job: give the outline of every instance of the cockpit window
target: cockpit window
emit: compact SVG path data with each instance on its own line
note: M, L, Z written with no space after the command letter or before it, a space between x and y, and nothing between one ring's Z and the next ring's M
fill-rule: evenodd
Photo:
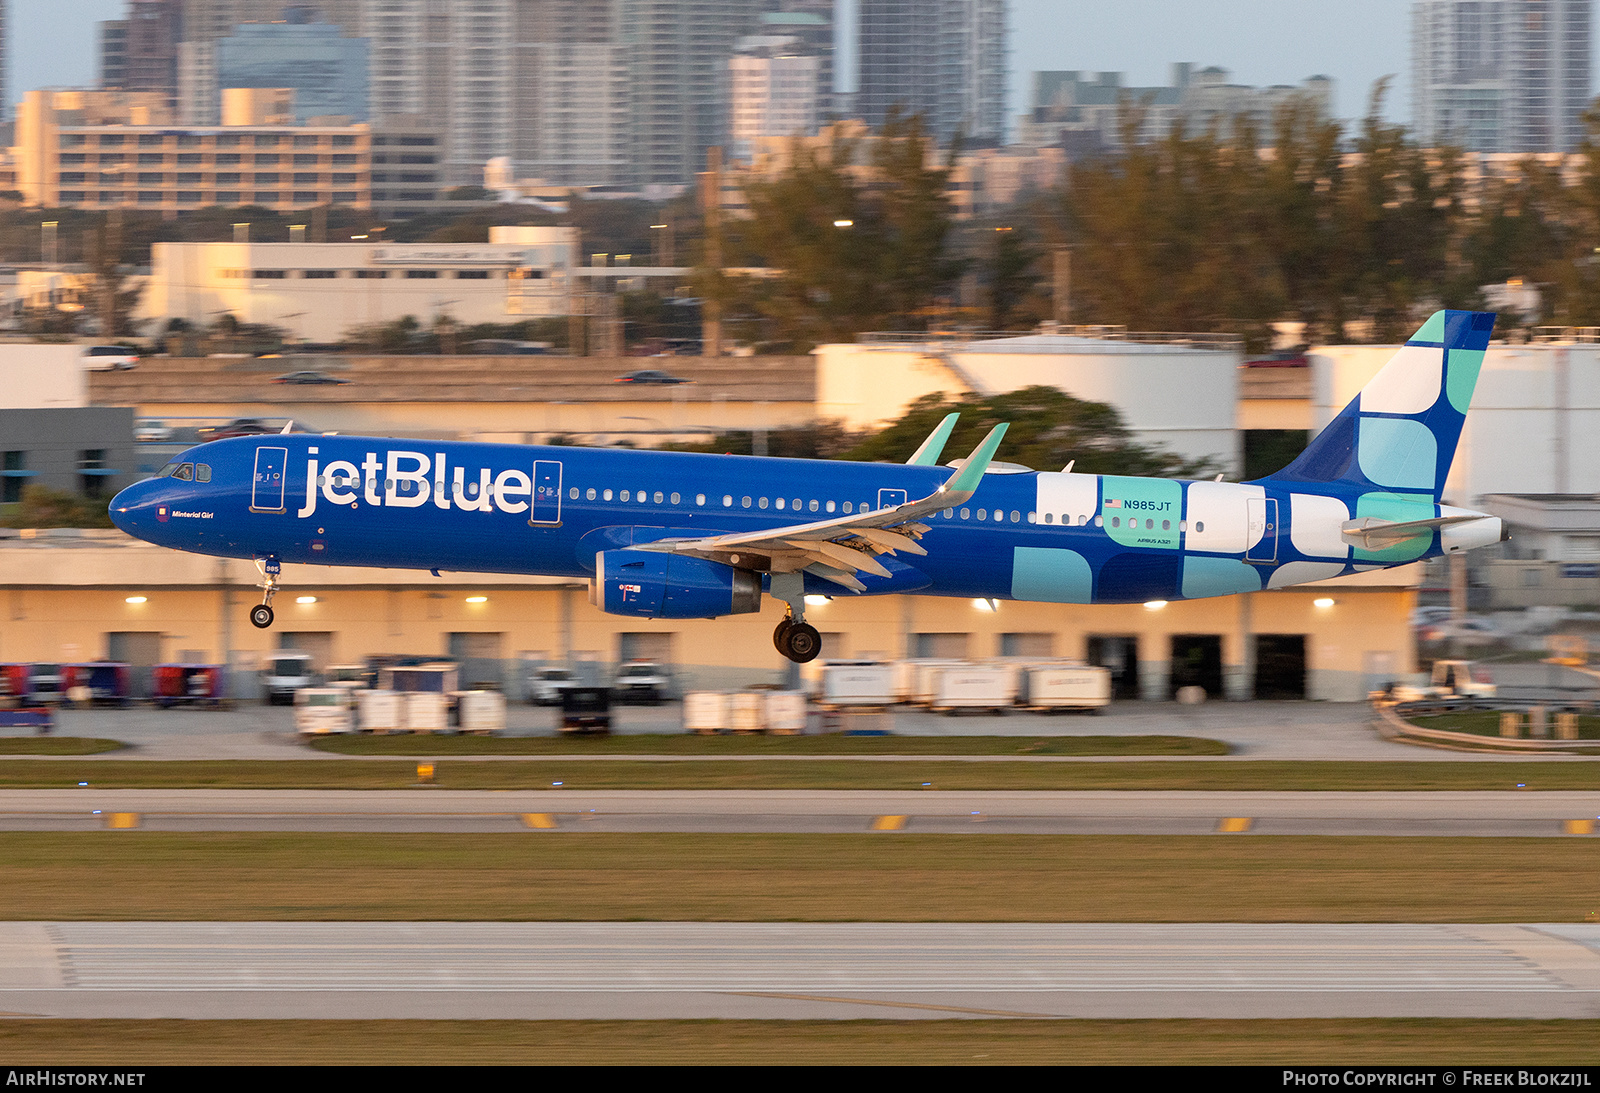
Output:
M195 481L204 483L211 481L211 468L206 464L195 464Z
M192 481L194 476L194 465L190 463L183 463L173 472L172 477L182 481Z
M158 473L156 477L161 478L169 477L175 474L179 466L179 463L169 463L163 467Z

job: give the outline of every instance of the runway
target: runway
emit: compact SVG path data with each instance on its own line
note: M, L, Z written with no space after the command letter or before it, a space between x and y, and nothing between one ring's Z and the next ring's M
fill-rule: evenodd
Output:
M169 923L0 923L0 1010L11 1016L189 1018L545 1018L1318 1017L1445 1016L1555 1018L1600 1016L1600 925L1334 925L599 923Z
M1593 837L1600 829L1600 791L1272 792L1200 791L904 791L844 790L742 791L607 790L469 791L421 787L405 790L290 790L102 789L0 790L0 830L98 830L106 827L166 831L524 832L553 835L578 832L815 833L1209 834Z

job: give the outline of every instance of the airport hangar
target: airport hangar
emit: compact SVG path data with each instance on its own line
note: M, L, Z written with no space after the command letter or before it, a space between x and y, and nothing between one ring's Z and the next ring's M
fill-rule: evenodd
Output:
M970 340L885 337L790 358L410 357L146 358L135 371L92 373L75 381L89 406L132 406L136 416L183 424L252 416L347 433L521 442L650 443L726 430L765 431L829 416L861 429L889 419L925 391L992 393L1040 382L1118 406L1136 439L1216 461L1237 477L1247 430L1309 430L1327 421L1393 351L1378 347L1330 347L1286 367L1245 368L1238 345L1223 339L1168 337L1160 341L1103 331ZM262 633L244 624L257 576L250 565L164 551L107 531L23 531L0 538L0 661L83 661L107 656L140 665L181 660L252 667L272 648L306 648L323 664L352 662L374 653L455 655L519 694L524 662L659 660L671 664L682 687L733 687L792 678L768 638L780 604L755 615L704 621L622 619L595 611L581 585L559 579L290 566L278 627ZM1090 659L1117 668L1122 696L1164 700L1181 684L1200 684L1215 696L1358 700L1369 687L1415 670L1409 618L1423 574L1414 565L1291 589L1163 605L1089 606L898 596L835 600L811 609L828 658L1048 656ZM1600 410L1600 347L1587 345L1493 346L1447 498L1463 505L1488 492L1549 492L1552 482L1600 493L1579 468L1600 468L1589 418ZM613 382L638 366L661 367L693 383L655 388ZM315 367L350 383L307 386L273 383L275 374Z

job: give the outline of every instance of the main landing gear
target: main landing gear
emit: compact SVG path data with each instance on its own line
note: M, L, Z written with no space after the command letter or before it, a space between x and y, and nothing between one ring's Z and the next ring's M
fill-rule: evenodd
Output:
M800 574L775 574L770 577L769 590L772 596L787 603L788 609L785 619L775 629L773 637L775 647L779 653L794 663L807 663L815 659L821 651L821 639L818 631L804 621L804 596L803 579Z
M773 636L774 644L778 652L794 663L806 663L816 658L821 650L820 634L816 629L803 621L797 621L787 616L776 628Z
M265 629L271 626L275 617L271 602L277 590L279 576L281 572L281 564L277 558L257 559L257 565L263 576L263 602L251 608L249 615L252 625L259 629Z

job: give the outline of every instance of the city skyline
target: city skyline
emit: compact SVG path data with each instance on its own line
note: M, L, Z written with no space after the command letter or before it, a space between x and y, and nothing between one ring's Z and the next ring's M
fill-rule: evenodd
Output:
M1335 79L1335 113L1347 118L1362 114L1374 79L1393 76L1383 113L1392 120L1409 120L1409 3L1392 0L1352 0L1336 9L1286 11L1280 0L1212 0L1200 6L1173 0L1132 0L1111 10L1093 4L1052 0L1010 0L1007 118L1021 112L1032 71L1069 69L1125 72L1131 86L1164 83L1173 62L1186 61L1229 68L1238 82L1251 85L1292 84L1317 73ZM27 89L49 86L92 86L95 73L95 22L123 16L126 0L57 0L49 6L10 4L12 77L7 93L13 107ZM1251 41L1239 41L1238 27L1253 27Z

